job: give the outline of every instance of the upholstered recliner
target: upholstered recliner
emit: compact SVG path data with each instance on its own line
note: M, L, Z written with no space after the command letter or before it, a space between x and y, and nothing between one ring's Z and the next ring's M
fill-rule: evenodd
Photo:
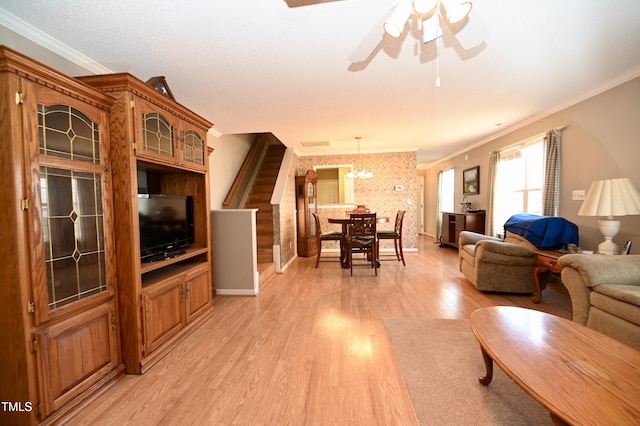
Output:
M532 293L536 291L533 273L537 260L534 251L537 247L520 236L507 231L505 240L481 234L466 231L462 231L459 236L459 268L464 275L478 290L515 293Z
M577 322L607 335L630 346L640 350L640 255L627 255L569 254L559 258L559 264L563 266L562 273L562 282L567 289L571 300L573 321Z

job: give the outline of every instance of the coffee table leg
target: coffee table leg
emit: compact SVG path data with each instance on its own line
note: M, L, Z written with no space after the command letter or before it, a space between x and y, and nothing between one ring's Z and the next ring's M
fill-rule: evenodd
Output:
M533 303L539 303L541 299L542 293L541 285L540 280L539 273L541 273L542 272L540 267L536 266L534 269L533 273L534 281L536 288L536 295L533 300Z
M493 361L487 353L483 347L481 347L481 350L486 369L486 373L484 377L480 377L479 382L483 385L488 385L492 381L493 371Z

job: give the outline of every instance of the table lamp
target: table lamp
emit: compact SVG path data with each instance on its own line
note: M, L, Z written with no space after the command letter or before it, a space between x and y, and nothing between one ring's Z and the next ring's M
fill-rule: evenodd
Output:
M640 194L631 181L627 178L620 178L616 179L611 179L595 181L591 184L585 199L578 212L579 216L605 216L606 218L598 221L599 228L604 237L604 241L598 245L598 252L602 254L619 254L618 246L613 242L613 238L618 232L620 228L620 220L614 220L614 216L636 215L640 214Z

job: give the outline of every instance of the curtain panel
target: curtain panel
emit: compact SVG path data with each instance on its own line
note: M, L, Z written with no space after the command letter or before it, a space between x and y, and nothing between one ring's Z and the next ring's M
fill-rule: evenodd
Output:
M494 206L495 190L498 165L500 158L500 151L494 151L490 153L489 165L488 188L488 205L486 213L486 219L487 227L486 234L493 236L495 235L494 224Z
M546 216L557 216L558 212L559 172L559 149L561 138L561 129L553 129L546 134L544 138L544 162L545 166L544 171L544 184L542 196L542 214Z

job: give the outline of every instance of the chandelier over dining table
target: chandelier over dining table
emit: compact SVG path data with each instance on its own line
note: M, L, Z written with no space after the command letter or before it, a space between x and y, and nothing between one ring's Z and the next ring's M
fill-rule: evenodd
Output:
M357 169L352 168L344 177L351 179L357 178L362 179L369 179L374 177L374 175L371 171L367 171L363 168L355 168ZM356 137L357 142L358 156L360 153L360 141L361 137Z

